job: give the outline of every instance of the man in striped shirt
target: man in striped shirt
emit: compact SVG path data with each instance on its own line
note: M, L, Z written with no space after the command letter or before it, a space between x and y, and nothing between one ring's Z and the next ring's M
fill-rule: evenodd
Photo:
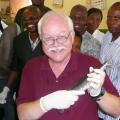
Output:
M100 59L100 60L102 63L107 62L107 61L111 63L112 66L106 70L108 75L110 78L113 84L117 89L119 93L120 96L120 72L119 74L120 70L120 2L117 2L113 4L110 8L108 12L107 18L107 22L108 30L109 30L106 34L104 38L104 41L101 48ZM114 117L107 115L109 114L104 114L100 113L100 117L104 120L120 120L120 116L119 118L114 118Z

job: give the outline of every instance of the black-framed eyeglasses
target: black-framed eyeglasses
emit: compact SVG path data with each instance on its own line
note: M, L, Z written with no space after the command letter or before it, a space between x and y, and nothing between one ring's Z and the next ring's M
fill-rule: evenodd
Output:
M69 32L67 36L63 36L63 35L55 37L57 38L51 37L47 37L42 39L44 43L44 44L48 45L52 45L56 42L60 44L62 44L66 42L71 32Z

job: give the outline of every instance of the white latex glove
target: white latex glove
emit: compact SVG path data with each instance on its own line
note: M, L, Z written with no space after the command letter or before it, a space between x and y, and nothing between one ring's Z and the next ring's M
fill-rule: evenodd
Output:
M43 111L46 112L54 108L57 109L66 109L70 107L72 105L78 100L80 94L81 95L85 94L85 92L83 91L77 91L73 90L69 91L65 90L60 90L55 92L54 92L45 96L40 99L40 106Z
M6 100L8 93L10 90L6 85L3 89L3 90L0 94L0 104L5 104L6 102Z
M88 76L87 80L91 83L89 83L90 87L88 90L88 91L90 94L90 95L94 97L95 96L99 95L99 94L101 91L102 86L104 82L105 76L105 72L103 70L99 69L95 69L92 67L90 67L89 70L90 73L86 75Z

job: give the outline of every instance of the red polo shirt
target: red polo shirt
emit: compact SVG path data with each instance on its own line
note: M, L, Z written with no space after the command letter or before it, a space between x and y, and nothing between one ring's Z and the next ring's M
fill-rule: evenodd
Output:
M75 83L75 81L79 80L87 74L90 66L92 66L95 68L100 68L101 65L99 61L92 57L78 53L72 53L71 59L63 72L56 80L56 78L53 72L50 67L48 62L48 58L46 56L35 58L28 62L23 71L23 73L20 87L19 94L17 101L17 104L19 104L36 100L43 96L44 96L57 90L68 89ZM95 101L92 100L90 96L86 93L85 95L80 96L78 101L72 106L68 109L64 110L63 114L58 111L60 110L53 109L43 115L39 120L91 120L99 120L98 118L97 107L98 107ZM104 84L104 88L110 92L114 94L118 94L116 90L111 83L108 77L106 75L106 79Z

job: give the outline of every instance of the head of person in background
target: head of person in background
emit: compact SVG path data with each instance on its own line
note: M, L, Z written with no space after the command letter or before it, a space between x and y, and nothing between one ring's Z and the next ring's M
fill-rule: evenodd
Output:
M47 12L51 10L50 8L44 5L44 1L46 0L31 0L32 4L32 6L36 6L37 7L41 10L43 16L46 12Z
M103 16L102 11L100 9L96 8L90 8L87 13L88 13L87 16L87 26L86 30L91 34L93 34L94 33L96 29L98 29L99 26L102 20Z
M74 40L74 30L72 20L70 18L55 12L50 11L47 15L43 16L38 24L38 31L40 35L42 42L43 51L45 52L45 53L49 58L50 63L64 63L68 62L71 56L72 45ZM54 28L55 29L50 29L50 28Z
M112 34L112 41L116 40L120 35L120 2L117 2L115 3L109 8L107 16L107 25L109 30Z
M46 0L31 0L33 6L38 6L36 7L44 6L44 1Z
M25 26L24 26L22 18L24 10L26 9L26 7L22 7L24 8L19 9L15 17L14 22L17 23L20 27L22 32L25 31ZM45 6L44 5L44 1L46 0L31 0L32 3L33 4L29 6L34 6L39 8L42 13L42 15L43 15L50 10L51 10L51 9Z
M75 31L75 36L74 41L72 46L72 50L75 52L80 52L81 43L82 41L82 37L76 32Z
M18 82L20 79L19 77L23 68L27 61L34 57L38 56L43 54L41 47L40 41L37 28L38 21L40 20L41 16L41 12L38 7L32 6L27 6L23 13L23 18L22 18L24 22L25 26L27 30L27 31L22 32L19 36L15 37L15 39L13 41L13 50L11 63L9 66L11 66L9 73L7 76L5 85L4 85L3 89L0 94L0 103L3 104L6 102L6 99L9 93L10 89L12 89L12 85L14 81L18 78ZM14 89L16 93L18 92L19 84L19 82L18 84L15 82L16 88ZM20 52L17 51L21 50L20 51ZM20 65L19 67L17 66ZM19 76L17 75L19 74ZM7 92L6 90L7 88ZM9 100L9 97L8 98Z
M80 35L82 36L82 35L85 31L86 27L87 15L87 11L86 7L83 6L79 4L77 5L76 5L71 9L70 16L73 22L75 31L76 32Z
M23 22L25 27L29 32L34 34L35 35L34 33L37 33L38 34L37 26L38 22L42 16L42 12L40 11L38 7L33 6L30 6L26 7L26 8L23 13Z

